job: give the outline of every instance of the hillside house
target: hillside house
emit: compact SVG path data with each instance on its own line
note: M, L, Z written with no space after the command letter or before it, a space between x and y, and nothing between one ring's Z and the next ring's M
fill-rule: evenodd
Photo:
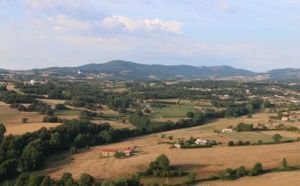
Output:
M233 132L233 129L231 128L224 128L226 129L222 129L221 133L222 131L222 133L227 132Z
M114 156L114 155L117 151L118 150L112 149L102 149L102 156L107 157Z
M207 139L198 139L194 142L198 145L206 145L208 141Z
M124 152L126 156L131 156L133 152L134 149L129 147L128 148L124 148L117 151L121 151Z
M282 116L281 120L284 121L289 121L289 117L287 116Z

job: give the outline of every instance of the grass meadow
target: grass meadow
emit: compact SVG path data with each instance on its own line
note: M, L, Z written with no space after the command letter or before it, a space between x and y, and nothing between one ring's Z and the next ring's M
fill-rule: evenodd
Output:
M79 115L81 111L75 110L58 110L57 112L56 110L54 114L58 116L61 115L66 115L75 116L79 116Z
M222 133L221 135L225 136L233 140L234 141L239 141L237 140L246 141L250 141L252 143L258 142L258 140L260 140L264 142L273 142L272 135L267 134L259 132L232 132L230 133ZM289 140L295 140L295 138L291 138L283 136L282 139L282 141Z

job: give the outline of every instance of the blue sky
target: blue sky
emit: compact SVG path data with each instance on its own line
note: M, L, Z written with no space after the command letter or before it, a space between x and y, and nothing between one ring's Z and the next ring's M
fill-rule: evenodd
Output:
M103 63L111 60L120 59L145 64L157 64L172 65L185 64L195 66L210 66L225 65L260 72L278 68L300 68L300 17L300 0L153 0L4 0L0 0L0 68L20 70L58 66L78 66L90 63Z

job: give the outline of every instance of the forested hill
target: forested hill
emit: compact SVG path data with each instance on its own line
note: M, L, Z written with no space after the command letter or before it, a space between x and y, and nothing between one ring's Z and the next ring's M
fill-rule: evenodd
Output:
M239 80L251 80L274 79L278 80L289 79L300 79L300 69L289 68L272 70L264 73L257 73L242 69L238 69L228 66L221 66L207 67L205 66L199 67L184 65L172 65L170 66L153 64L153 65L140 64L127 61L115 60L101 64L89 64L77 67L53 67L41 69L35 69L27 71L22 71L18 72L5 70L0 69L0 77L10 76L5 73L11 73L12 77L26 79L75 79L95 79L93 80L101 79L124 80L162 80L173 79L171 80L188 79L194 80L201 79L216 79ZM79 69L83 74L78 74Z
M40 70L53 70L59 72L75 71L82 70L85 75L90 74L101 74L108 77L116 79L136 80L159 79L209 79L226 77L231 76L253 76L257 74L250 71L240 69L236 69L228 66L204 67L197 67L185 65L174 65L170 66L160 65L150 65L140 64L126 61L116 60L101 64L89 64L77 67L63 67L65 68L54 67Z

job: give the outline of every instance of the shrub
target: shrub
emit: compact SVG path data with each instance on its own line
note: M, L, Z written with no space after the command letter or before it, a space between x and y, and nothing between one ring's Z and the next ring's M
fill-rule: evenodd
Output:
M261 163L257 162L254 166L252 171L250 171L248 175L251 176L256 176L263 173L263 167Z
M228 146L234 146L234 142L233 141L229 141L228 144Z
M115 158L119 158L119 159L126 156L124 152L122 151L117 151L114 155Z
M78 151L77 147L74 146L70 148L70 153L73 154L77 154L78 152Z

